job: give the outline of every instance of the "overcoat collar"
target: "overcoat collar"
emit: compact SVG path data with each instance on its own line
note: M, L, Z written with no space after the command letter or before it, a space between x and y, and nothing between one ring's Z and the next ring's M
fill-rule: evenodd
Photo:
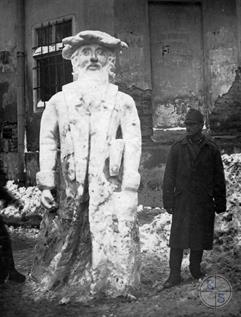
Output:
M209 144L208 139L204 136L206 135L203 135L202 146L206 145L207 144L208 145ZM189 143L188 140L187 136L186 136L182 139L181 144L185 145Z

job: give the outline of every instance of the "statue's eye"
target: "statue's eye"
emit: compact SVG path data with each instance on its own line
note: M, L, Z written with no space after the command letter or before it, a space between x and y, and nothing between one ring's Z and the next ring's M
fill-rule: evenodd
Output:
M96 53L101 56L105 55L105 51L102 49L98 49L97 48Z
M85 48L82 50L82 54L85 56L88 56L90 53L90 49L89 48Z

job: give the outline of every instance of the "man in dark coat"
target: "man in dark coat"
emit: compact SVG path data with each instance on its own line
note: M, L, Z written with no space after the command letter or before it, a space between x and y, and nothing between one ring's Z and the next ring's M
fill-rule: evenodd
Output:
M0 284L4 283L5 280L8 276L8 280L19 283L25 282L25 276L18 272L15 268L12 250L10 237L4 223L3 219L0 214ZM6 179L5 174L0 166L0 199L3 203L3 207L7 207L10 203L17 207L21 207L21 203L7 191L5 187Z
M190 263L189 267L192 276L196 279L203 277L200 266L202 260L203 250L212 250L215 213L221 213L226 211L226 188L222 161L220 153L215 143L202 134L203 124L204 124L203 115L198 110L190 109L187 114L185 119L186 131L186 136L171 146L166 166L163 183L163 204L168 213L172 214L172 222L170 238L170 257L169 261L170 269L170 274L168 279L164 284L164 288L168 288L181 283L181 266L183 255L183 249L190 249Z

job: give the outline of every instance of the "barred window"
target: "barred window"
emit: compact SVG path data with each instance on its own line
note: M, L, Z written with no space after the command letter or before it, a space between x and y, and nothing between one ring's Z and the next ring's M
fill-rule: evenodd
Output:
M70 61L63 59L61 53L63 47L62 42L63 37L72 36L72 19L69 19L46 24L48 25L42 25L35 29L35 47L33 47L34 66L33 71L33 95L35 110L43 108L52 95L61 90L62 85L72 81L72 69Z

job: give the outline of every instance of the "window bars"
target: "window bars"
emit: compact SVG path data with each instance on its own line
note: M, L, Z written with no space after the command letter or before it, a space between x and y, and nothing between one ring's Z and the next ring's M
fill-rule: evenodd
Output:
M42 108L52 95L61 90L62 85L72 81L72 69L71 64L68 60L64 60L61 55L62 47L63 49L62 40L63 38L72 35L72 20L69 19L47 24L35 29L35 41L36 45L33 49L33 55L35 62L33 78L34 84L34 103L37 108Z

